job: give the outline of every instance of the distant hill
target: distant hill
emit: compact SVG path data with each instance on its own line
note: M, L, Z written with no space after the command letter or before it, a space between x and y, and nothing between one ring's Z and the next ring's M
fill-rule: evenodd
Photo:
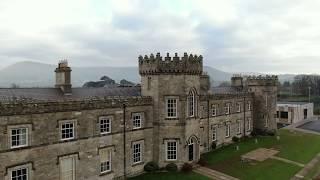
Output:
M47 64L25 61L27 62L20 62L4 68L0 70L0 87L9 87L13 84L17 84L21 87L53 87L55 82L55 77L54 72L56 65ZM77 67L71 66L72 70L72 83L74 87L81 87L85 83L91 81L95 81L103 76L107 76L111 78L117 82L120 82L123 78L134 83L140 83L140 77L138 73L138 67ZM225 81L229 81L232 76L232 73L225 72L205 65L204 70L210 76L214 86L218 86L221 82ZM294 75L281 75L278 79L293 79Z

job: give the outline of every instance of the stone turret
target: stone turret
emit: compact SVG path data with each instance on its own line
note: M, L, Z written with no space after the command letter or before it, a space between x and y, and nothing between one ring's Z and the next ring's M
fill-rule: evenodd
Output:
M68 65L68 64L67 60L63 60L58 63L58 67L55 69L56 77L56 82L55 86L56 88L60 88L62 92L66 95L70 95L72 93L71 76L71 69Z
M160 54L161 53L157 53L155 57L152 53L150 56L145 55L144 57L140 55L139 58L139 71L140 75L146 75L167 74L180 74L197 75L201 75L203 70L202 61L203 58L200 54L200 56L184 53L184 56L180 57L179 58L177 53L176 52L174 57L170 57L169 53L168 52L164 60Z
M276 122L275 117L276 109L277 95L278 77L274 75L266 75L250 76L234 75L231 80L232 84L232 87L239 88L237 89L253 93L254 97L253 108L253 123L255 129L264 131L269 130L276 130Z

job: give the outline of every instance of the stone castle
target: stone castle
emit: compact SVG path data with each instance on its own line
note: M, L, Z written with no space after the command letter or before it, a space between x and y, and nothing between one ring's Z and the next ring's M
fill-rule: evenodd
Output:
M233 137L240 137L249 135L253 130L267 131L276 129L275 117L278 80L276 76L234 76L231 80L231 87L211 88L209 76L203 72L203 57L186 53L181 58L176 54L171 58L168 53L164 58L159 54L139 57L139 72L141 76L141 85L129 87L95 88L72 88L71 79L71 69L66 61L61 61L55 71L56 75L56 84L54 88L32 88L0 89L0 180L42 180L119 179L141 173L146 163L152 161L157 162L161 168L170 163L174 163L180 166L185 163L196 163L199 159L201 154L231 142Z

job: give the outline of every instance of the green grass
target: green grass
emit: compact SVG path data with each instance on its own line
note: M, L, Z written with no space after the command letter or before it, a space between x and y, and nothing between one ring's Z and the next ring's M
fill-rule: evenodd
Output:
M181 180L210 180L210 178L206 177L196 173L190 172L191 173L173 172L161 172L157 173L147 173L136 177L130 178L128 179L133 180Z
M280 130L278 133L280 137L279 142L274 135L274 137L258 137L258 144L255 143L254 138L235 144L230 145L209 153L203 155L203 158L208 161L208 166L212 168L233 176L243 179L288 179L301 169L300 167L276 160L269 160L255 164L243 163L240 160L241 155L260 147L279 149L280 153L277 156L305 164L309 162L320 150L320 136L298 132L291 132L288 130ZM237 144L240 147L239 151L236 151Z

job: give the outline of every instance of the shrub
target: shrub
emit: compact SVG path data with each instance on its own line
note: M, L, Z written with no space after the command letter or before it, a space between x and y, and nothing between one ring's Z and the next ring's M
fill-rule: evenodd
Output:
M156 162L150 161L152 162L148 162L144 167L144 171L149 172L153 172L158 170L159 168L158 164Z
M270 136L275 136L276 133L275 130L269 130L265 132L267 133L266 134Z
M166 170L170 172L176 172L178 169L177 165L173 163L170 163L166 165Z
M212 142L211 147L212 150L216 149L217 145L216 142Z
M233 142L239 142L239 138L235 136L233 136L232 139Z
M193 168L191 164L187 163L184 163L181 170L184 172L191 172Z

